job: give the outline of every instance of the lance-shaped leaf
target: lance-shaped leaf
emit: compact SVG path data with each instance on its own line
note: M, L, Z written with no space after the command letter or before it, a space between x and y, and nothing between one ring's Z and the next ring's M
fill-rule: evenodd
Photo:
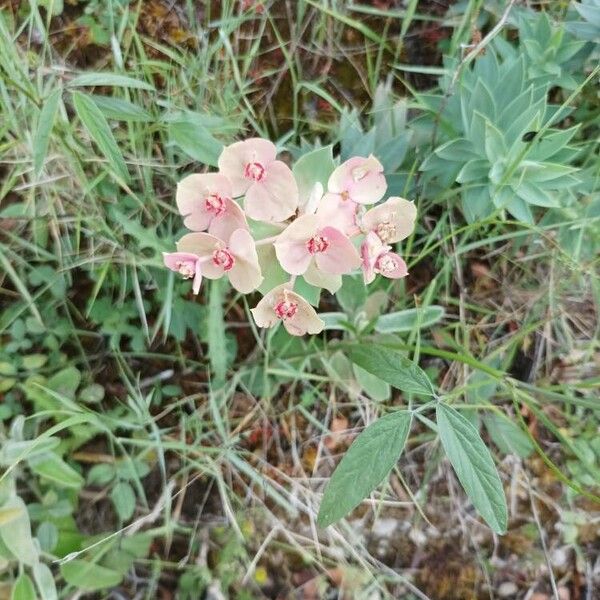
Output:
M321 503L317 520L318 524L323 527L331 524L349 513L385 479L400 457L410 429L412 414L407 411L399 411L384 416L366 428L354 441L334 472L325 490Z

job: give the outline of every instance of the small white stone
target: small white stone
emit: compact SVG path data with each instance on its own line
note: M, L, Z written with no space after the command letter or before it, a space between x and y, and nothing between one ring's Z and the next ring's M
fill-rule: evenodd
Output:
M516 584L512 582L503 582L498 588L498 595L503 598L507 598L514 595L518 593L518 588Z

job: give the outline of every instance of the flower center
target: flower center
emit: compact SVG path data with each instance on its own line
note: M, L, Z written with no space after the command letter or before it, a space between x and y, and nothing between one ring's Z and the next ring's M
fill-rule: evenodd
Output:
M282 299L274 307L274 311L276 315L279 319L284 320L291 318L297 313L298 307L298 303Z
M214 264L221 267L226 271L228 271L234 267L235 260L232 254L226 249L218 249L213 252L212 259Z
M216 216L220 216L225 212L226 208L225 199L220 196L216 193L208 195L205 199L205 207L207 211L212 213Z
M178 261L176 264L178 271L183 277L185 279L189 279L195 276L195 261Z
M377 235L383 242L387 242L392 239L396 234L396 228L394 224L389 222L382 222L377 226L376 231Z
M353 168L350 172L355 183L363 179L370 171L369 166L366 164Z
M376 264L376 268L380 273L386 274L394 271L397 267L396 259L388 254L384 254L377 260Z
M343 201L345 201L349 200L350 196L349 192L348 191L344 191L341 193L341 197Z
M310 239L306 242L306 246L308 251L311 255L324 252L328 249L329 245L328 241L324 236L316 235Z
M265 177L265 170L264 166L260 163L256 162L252 162L245 165L244 173L244 177L252 180L257 182L262 181Z

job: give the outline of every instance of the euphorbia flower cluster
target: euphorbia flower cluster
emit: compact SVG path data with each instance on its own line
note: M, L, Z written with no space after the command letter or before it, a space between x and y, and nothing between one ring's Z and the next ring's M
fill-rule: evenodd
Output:
M315 334L321 332L324 324L308 301L292 288L300 275L310 284L335 293L342 284L342 277L361 268L365 284L372 283L377 273L392 279L405 277L408 273L404 260L392 250L392 244L408 237L414 228L416 209L413 203L398 197L392 197L380 203L388 189L382 166L374 156L350 158L332 171L325 189L320 182L315 182L309 197L301 198L293 172L286 163L278 159L275 145L266 139L253 138L225 147L218 160L219 172L189 175L178 184L176 202L186 227L192 231L179 239L176 252L163 254L165 266L192 281L192 292L198 295L203 277L214 280L226 275L237 292L245 294L258 290L263 281L262 271L275 265L260 264L256 246L272 244L280 267L289 275L290 280L269 290L251 311L258 327L272 327L280 321L291 335ZM262 239L255 239L256 222L268 223L280 232Z

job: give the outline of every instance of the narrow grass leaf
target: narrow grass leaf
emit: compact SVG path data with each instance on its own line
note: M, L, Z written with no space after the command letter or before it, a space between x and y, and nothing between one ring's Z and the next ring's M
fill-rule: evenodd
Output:
M438 431L442 445L451 463L462 486L477 510L493 531L499 534L506 532L508 518L506 501L501 481L491 455L481 438L476 428L462 415L455 409L443 403L438 403L436 410L436 415Z
M137 105L127 100L108 96L96 95L91 95L92 100L104 115L109 119L132 122L149 122L153 120L152 116L149 112Z
M207 327L209 354L210 362L213 376L217 383L225 382L227 368L227 354L225 340L225 327L223 309L223 288L221 280L216 279L211 282L209 296L209 311Z
M102 153L114 170L117 175L127 182L129 175L126 164L106 119L94 101L88 96L79 92L73 92L72 95L74 108L83 125Z
M51 133L53 128L62 92L62 88L58 88L51 93L44 103L39 115L35 132L33 139L33 158L34 172L37 177L40 174L46 157Z
M325 527L340 519L350 512L380 484L388 475L398 460L404 448L411 424L412 416L409 411L399 411L384 416L366 428L354 441L334 472L324 492L317 519L318 526Z
M397 351L377 344L369 344L367 345L351 345L345 348L348 357L352 362L396 388L406 392L411 392L435 397L435 391L429 378L421 368Z
M68 83L68 87L81 87L104 86L138 89L152 91L156 90L154 86L148 83L128 76L107 72L88 72L77 76Z

